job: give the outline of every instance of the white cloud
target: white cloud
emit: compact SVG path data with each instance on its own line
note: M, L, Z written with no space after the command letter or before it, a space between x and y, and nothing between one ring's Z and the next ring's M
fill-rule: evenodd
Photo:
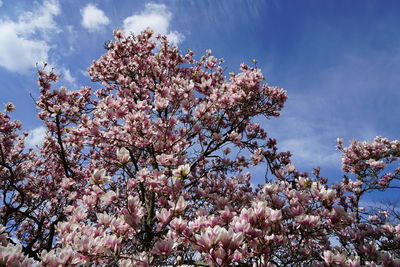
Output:
M307 105L303 105L296 99L291 99L295 102L290 101L282 117L276 120L265 121L261 121L261 125L265 125L266 130L271 137L277 138L279 151L292 151L294 164L301 170L309 169L317 166L334 168L339 170L341 166L341 154L336 148L336 137L343 137L343 129L338 129L332 124L328 124L323 119L306 117L307 111Z
M35 67L36 62L47 61L49 50L53 47L49 44L52 34L60 32L53 18L61 12L57 1L53 0L48 0L43 2L42 6L35 7L34 11L28 11L21 14L16 21L8 20L0 20L0 49L3 53L0 53L0 66L12 72L26 73L30 69Z
M3 4L3 1L0 0L0 8Z
M26 144L30 147L34 147L41 144L43 140L46 135L46 128L42 126L41 126L29 131L28 135L26 139Z
M109 24L110 22L109 18L105 15L103 11L92 4L88 4L81 10L82 18L82 23L83 27L84 27L91 31L96 31L101 30L102 27Z
M145 5L145 10L141 12L126 18L123 22L123 31L127 34L133 33L138 34L144 30L149 27L157 34L166 35L168 39L171 43L176 44L184 40L184 35L176 31L170 31L170 25L172 17L172 13L168 10L166 6L162 4L149 3Z
M304 165L311 167L322 166L333 166L338 168L340 167L341 153L336 150L334 146L330 147L323 143L326 140L321 140L321 138L318 138L318 133L314 133L314 136L300 138L286 139L279 143L278 144L281 151L291 151L293 155L293 159L296 164L298 163L300 167Z
M90 78L90 77L87 71L88 70L80 69L79 72L83 77L91 79Z
M166 35L168 40L173 44L177 44L184 40L184 36L180 33L176 31L172 31L174 32L170 32Z
M339 137L344 139L347 145L350 140L371 141L376 135L385 136L391 139L396 139L397 125L393 121L391 114L399 114L399 106L396 102L400 96L398 86L400 79L394 70L399 68L400 50L396 49L393 53L368 51L368 57L360 56L346 56L335 64L313 73L313 80L303 79L304 72L300 69L304 67L300 62L294 71L288 71L291 73L285 81L289 97L288 101L281 118L263 123L271 137L277 137L279 150L289 150L293 152L293 158L297 166L303 169L318 165L325 168L330 167L340 169L340 152L335 150L335 140Z
M66 46L68 46L68 50L64 51L63 55L66 56L68 56L75 52L75 47L79 38L78 32L75 30L74 26L70 25L66 25L65 27L64 38L64 42L69 45Z
M74 86L76 82L76 80L71 74L70 70L66 68L62 68L62 77L68 82L72 85Z

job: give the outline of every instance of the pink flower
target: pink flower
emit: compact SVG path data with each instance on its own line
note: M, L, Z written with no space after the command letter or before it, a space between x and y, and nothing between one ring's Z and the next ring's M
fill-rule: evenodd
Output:
M160 96L156 96L155 99L154 106L155 104L155 109L159 111L162 110L168 106L169 102L169 100L165 98L163 98Z
M186 232L186 231L188 228L188 222L182 219L182 217L178 217L180 218L174 218L171 222L170 224L172 228L179 236L182 233Z
M348 259L346 263L347 263L349 267L361 267L360 262L360 258L357 256L352 259Z
M197 243L200 247L199 246L199 251L208 250L213 245L216 235L211 227L207 227L204 232L203 232L199 235L197 235L195 236L196 240L196 245Z
M313 227L317 227L322 224L321 218L319 216L309 215L301 215L296 218L296 220L297 222L303 225Z
M172 215L171 210L168 210L164 208L162 209L160 210L162 211L157 212L156 215L157 219L164 225L171 219Z
M109 191L101 197L102 202L104 202L104 204L108 205L113 203L114 202L118 200L118 195L113 191L111 190Z
M104 212L102 213L97 214L97 219L98 217L99 223L100 223L106 226L109 226L113 218Z
M221 243L224 248L234 250L239 247L241 243L243 238L242 233L235 233L232 229L226 230L225 228L218 226L214 228L217 234L216 238L215 239L216 242L221 242Z
M178 200L174 206L174 211L176 212L180 212L184 211L187 205L186 201L185 200L181 195Z
M345 261L345 256L342 255L338 252L333 253L332 251L326 250L323 253L323 258L328 265L334 264L343 265L343 264Z
M122 239L120 238L118 238L114 235L105 235L107 236L103 237L102 244L103 245L108 248L115 253L116 253L118 249L118 245L121 243Z
M96 169L93 173L92 178L90 180L91 183L96 185L105 184L109 183L110 179L110 177L108 176L106 176L106 170L104 169Z
M380 170L385 168L386 167L386 163L382 161L378 161L373 159L370 159L365 162L370 165L372 168Z
M268 209L268 213L267 214L268 218L271 222L275 223L279 222L282 218L282 214L281 210L278 210Z
M166 257L170 255L173 251L174 244L175 244L173 240L167 239L163 240L161 240L156 242L152 251L152 253Z
M6 266L31 266L35 265L33 260L22 253L22 245L20 244L14 245L10 243L5 247L0 246L0 262Z
M241 136L236 132L234 131L230 133L229 136L229 137L234 144L240 146L241 144Z
M294 172L295 168L295 166L294 165L290 163L291 164L286 165L286 170L289 174L290 173Z

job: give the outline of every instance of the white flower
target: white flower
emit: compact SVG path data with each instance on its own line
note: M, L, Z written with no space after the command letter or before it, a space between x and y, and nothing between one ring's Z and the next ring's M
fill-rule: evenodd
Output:
M173 176L176 178L183 178L187 177L190 172L190 165L188 164L184 164L186 165L180 165L177 169L173 171Z
M130 156L129 152L126 148L122 148L118 150L117 154L117 158L120 163L125 164L129 162Z
M90 180L91 183L94 184L98 185L101 184L105 184L109 183L110 179L110 177L108 176L106 176L106 170L104 169L96 169L93 174L92 178Z

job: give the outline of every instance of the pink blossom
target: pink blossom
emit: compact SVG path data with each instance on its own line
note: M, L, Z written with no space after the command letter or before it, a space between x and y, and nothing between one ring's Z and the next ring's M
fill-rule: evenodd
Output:
M175 205L174 206L174 211L179 213L180 212L184 211L187 205L186 201L185 200L182 196L180 196L177 201Z
M101 197L102 202L103 202L107 205L108 205L118 200L118 195L113 191L111 190L109 191Z
M165 257L170 255L173 252L174 242L175 241L167 239L165 240L161 240L157 242L155 244L152 252L155 254L160 255Z
M268 85L260 69L242 63L240 73L230 73L227 79L222 62L207 51L205 56L196 57L190 49L185 55L175 46L170 45L165 36L157 36L149 29L139 34L127 36L119 29L114 32L115 39L107 44L107 51L89 67L88 72L92 80L99 83L96 90L86 87L74 90L53 86L59 76L42 68L38 70L39 97L35 106L47 132L41 146L34 150L25 149L26 132L22 130L22 123L11 119L12 104L6 104L6 110L0 113L0 176L2 224L0 228L0 265L51 266L163 266L172 265L187 266L195 264L213 266L288 266L292 265L333 266L397 266L399 224L392 223L392 210L382 211L360 206L368 192L394 190L400 177L400 168L394 167L400 157L400 141L377 137L371 142L352 141L346 148L343 140L339 139L337 148L343 153L342 168L347 174L335 184L323 176L323 169L315 168L312 176L291 162L291 152L282 152L279 142L256 121L278 117L287 99L286 90ZM252 165L258 165L266 177L254 177L263 184L256 186L250 174Z
M161 211L156 214L156 216L158 219L162 224L166 224L171 219L172 215L171 210L168 210L164 208L162 209L161 210Z
M334 252L330 251L327 250L323 252L323 257L325 261L328 265L332 264L336 264L341 265L344 263L345 259L345 257L339 253L338 252L332 253Z
M109 183L110 179L109 176L106 176L106 170L104 169L96 169L93 174L92 179L91 177L90 182L96 185L107 183Z

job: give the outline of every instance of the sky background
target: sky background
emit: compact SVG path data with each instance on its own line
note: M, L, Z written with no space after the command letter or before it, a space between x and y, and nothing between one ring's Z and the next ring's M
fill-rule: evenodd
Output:
M185 52L189 47L199 58L209 47L215 56L224 58L227 71L238 72L240 63L250 63L255 58L270 85L282 87L288 91L289 99L280 119L259 120L270 136L277 138L281 149L293 151L295 165L300 170L311 171L314 166L321 166L322 174L334 180L340 180L340 154L335 148L337 136L348 142L353 139L370 140L379 135L394 139L399 139L400 113L400 1L361 1L332 0L328 1L242 0L204 0L138 1L126 0L112 1L46 0L42 1L0 0L0 103L13 102L17 108L12 117L21 120L29 133L28 143L32 146L40 142L44 129L35 114L34 98L38 98L38 88L36 84L36 62L48 62L62 77L60 84L72 89L85 85L96 88L85 73L92 62L105 52L103 46L106 41L112 39L112 30L117 28L136 33L150 25L157 33L166 35ZM262 174L255 178L256 183L262 181Z

